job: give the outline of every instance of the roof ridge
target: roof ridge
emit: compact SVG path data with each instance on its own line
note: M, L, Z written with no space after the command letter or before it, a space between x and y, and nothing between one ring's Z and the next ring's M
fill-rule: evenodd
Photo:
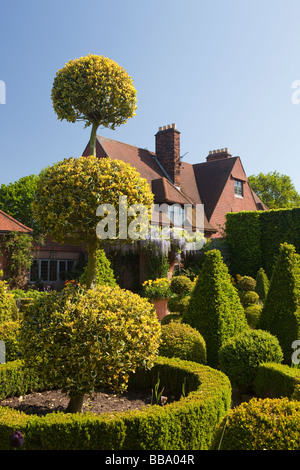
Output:
M155 152L149 150L145 148L136 146L134 145L123 142L100 135L95 136L100 139L100 142L103 139L108 140L112 142L134 148L135 149L142 150L146 151L155 156L156 156Z
M19 221L5 212L0 209L0 213L5 217L9 219L13 222L29 231L32 231L32 229L23 224Z

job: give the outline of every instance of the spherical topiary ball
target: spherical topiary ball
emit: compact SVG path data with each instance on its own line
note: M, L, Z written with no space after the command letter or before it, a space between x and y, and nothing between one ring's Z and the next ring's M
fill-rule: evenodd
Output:
M233 387L236 387L239 391L244 392L250 391L259 365L264 362L272 362L281 363L283 359L283 353L278 340L275 336L266 331L249 329L232 337L219 349L219 361L221 371L227 375L231 382Z
M181 275L183 276L176 276L172 277L170 284L170 288L172 292L180 296L180 297L184 297L185 296L191 292L193 288L193 284L191 280L186 276Z
M253 291L255 289L256 285L256 280L253 278L249 276L242 276L238 281L237 286L239 290L249 291Z
M170 321L172 322L161 326L161 343L159 353L161 356L170 357L168 358L175 357L204 364L206 363L206 347L204 339L200 333L189 325L183 323Z

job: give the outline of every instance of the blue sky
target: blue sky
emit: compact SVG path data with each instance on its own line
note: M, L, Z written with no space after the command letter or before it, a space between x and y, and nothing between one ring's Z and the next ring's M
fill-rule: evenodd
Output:
M99 129L98 134L155 151L154 136L160 126L175 123L181 132L181 154L188 163L204 162L210 150L228 147L233 156L240 155L247 175L276 171L290 176L298 192L300 192L300 104L292 102L293 82L300 80L300 0L159 0L42 0L0 0L0 79L6 86L6 103L0 105L0 184L13 182L24 176L38 173L45 167L70 156L80 156L89 140L89 129L84 129L82 123L73 124L58 120L52 108L51 89L55 73L71 59L92 53L109 57L123 66L132 77L137 91L138 105L136 116L114 131Z

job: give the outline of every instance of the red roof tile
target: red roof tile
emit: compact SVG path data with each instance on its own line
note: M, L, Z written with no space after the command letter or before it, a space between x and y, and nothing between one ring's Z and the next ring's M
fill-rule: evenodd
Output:
M13 232L15 231L29 233L33 230L29 228L18 221L9 215L4 212L0 210L0 232Z

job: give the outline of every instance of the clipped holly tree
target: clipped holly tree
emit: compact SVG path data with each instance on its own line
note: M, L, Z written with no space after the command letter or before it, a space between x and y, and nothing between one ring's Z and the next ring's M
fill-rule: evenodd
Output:
M142 178L136 169L120 160L113 160L109 158L98 158L94 156L76 158L71 157L43 170L40 174L33 204L33 209L37 222L54 241L60 243L87 244L88 256L88 261L86 277L86 287L91 288L95 287L97 280L97 250L102 247L104 243L115 241L114 239L105 239L106 232L99 237L97 230L98 224L104 220L110 220L106 212L116 216L111 225L115 227L116 241L119 236L120 222L119 218L120 208L120 198L127 197L126 202L128 207L138 204L144 208L148 220L151 216L151 211L153 200L153 194L146 179ZM97 207L102 204L107 206L108 211L102 211L103 218L97 215ZM125 222L128 226L140 217L137 210L136 217L133 215ZM127 241L126 237L120 241Z
M70 122L83 121L86 127L91 126L90 148L91 154L96 155L96 133L99 126L112 129L126 123L128 119L134 116L137 104L136 93L133 81L124 68L111 59L102 56L90 54L78 59L70 60L62 69L58 70L54 79L51 95L54 110L60 120L66 120Z
M65 411L72 413L82 411L84 395L92 392L98 387L107 387L118 392L126 390L130 374L140 367L151 368L158 352L160 341L161 329L153 306L145 299L127 290L103 285L97 289L85 289L78 285L69 285L61 292L54 291L38 299L26 310L22 323L20 344L25 367L55 388L61 388L70 398L68 406Z

